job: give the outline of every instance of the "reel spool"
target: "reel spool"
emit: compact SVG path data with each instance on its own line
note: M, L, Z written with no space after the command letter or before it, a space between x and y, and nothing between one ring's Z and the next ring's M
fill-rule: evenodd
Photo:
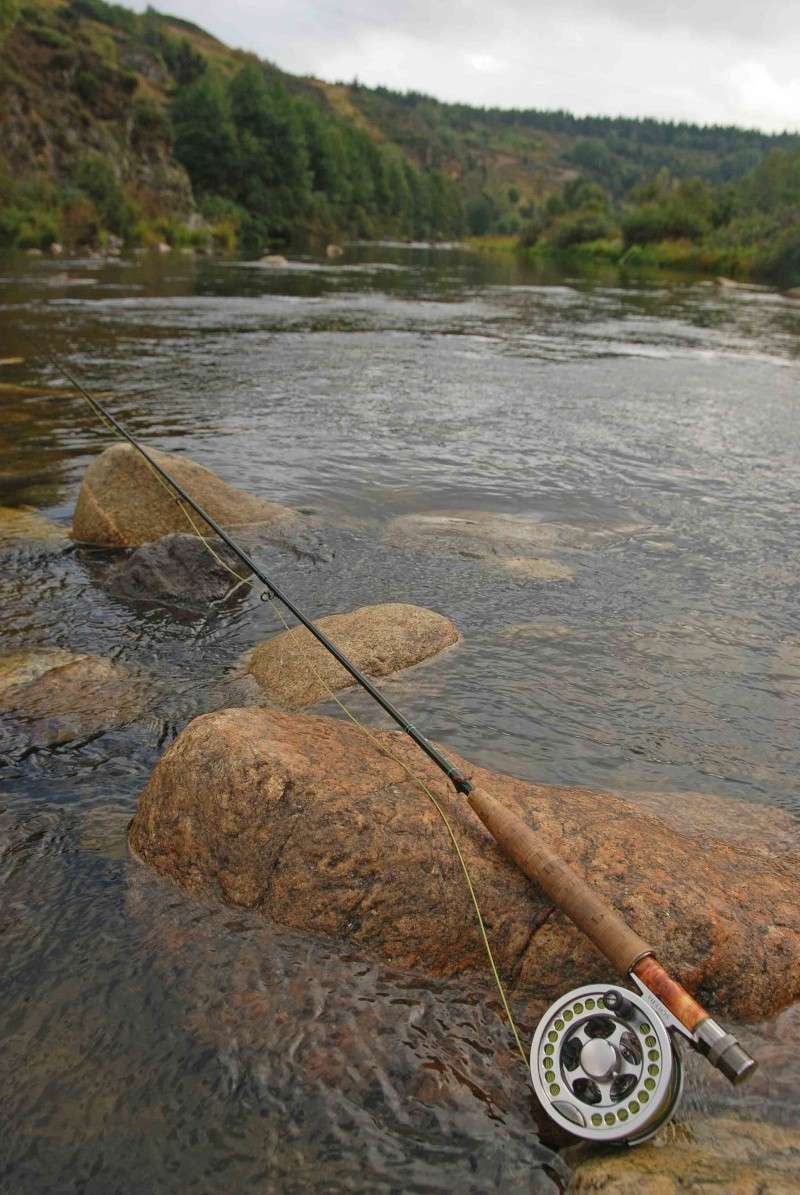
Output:
M530 1061L533 1084L538 1099L553 1121L575 1136L598 1142L634 1145L648 1140L673 1116L683 1089L683 1072L676 1043L655 1010L638 993L610 984L593 984L570 991L554 1003L543 1016L533 1038Z

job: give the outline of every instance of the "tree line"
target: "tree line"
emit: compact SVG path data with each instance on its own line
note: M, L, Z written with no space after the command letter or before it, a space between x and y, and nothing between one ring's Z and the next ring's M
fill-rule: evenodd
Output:
M559 193L550 196L533 215L520 236L520 247L540 252L576 251L629 264L684 265L758 277L787 287L800 284L800 150L774 148L738 181L715 185L699 177L677 178L664 166L652 178L632 188L622 201L615 201L609 190L585 176L570 180Z
M171 110L175 156L186 168L203 212L211 219L229 216L237 222L243 248L254 251L268 243L288 243L304 236L331 236L343 233L358 237L392 236L422 238L458 237L464 230L464 217L457 183L440 170L420 171L395 147L378 144L353 122L325 111L308 96L290 95L277 77L270 79L263 65L249 62L228 80L208 68L176 91Z

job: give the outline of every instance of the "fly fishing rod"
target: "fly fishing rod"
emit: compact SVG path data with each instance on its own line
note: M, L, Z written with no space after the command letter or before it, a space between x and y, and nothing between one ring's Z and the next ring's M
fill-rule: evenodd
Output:
M387 699L362 671L304 614L260 566L87 388L51 353L44 354L83 396L94 412L134 448L179 501L186 503L266 588L261 597L277 598L444 774L468 803L505 855L561 909L636 989L600 982L570 991L548 1008L535 1031L530 1052L530 1070L534 1089L547 1114L568 1133L591 1140L634 1145L650 1138L674 1113L684 1085L678 1039L687 1041L736 1085L754 1072L757 1063L657 961L653 949L577 873L520 818L483 789L477 787Z

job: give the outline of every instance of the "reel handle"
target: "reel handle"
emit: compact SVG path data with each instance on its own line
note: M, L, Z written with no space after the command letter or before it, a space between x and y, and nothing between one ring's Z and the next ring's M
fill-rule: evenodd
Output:
M634 976L642 986L650 991L691 1039L697 1048L733 1083L739 1083L755 1070L756 1064L731 1034L726 1033L699 1003L665 971L653 956L653 949L557 854L517 816L482 789L472 788L466 797L472 808L506 855L561 908L621 973Z

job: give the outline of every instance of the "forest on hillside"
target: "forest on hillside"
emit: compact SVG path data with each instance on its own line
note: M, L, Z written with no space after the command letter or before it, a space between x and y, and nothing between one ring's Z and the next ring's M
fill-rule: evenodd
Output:
M188 172L203 215L211 221L228 220L236 227L240 248L257 251L268 243L290 244L300 234L320 240L345 233L354 237L453 238L464 232L464 216L458 184L439 169L419 170L395 146L378 143L352 122L325 111L308 96L290 96L279 79L269 81L260 65L248 62L227 81L210 69L176 89L171 111L175 155Z
M230 49L192 24L148 9L143 15L104 0L0 0L0 248L45 249L53 242L90 249L161 242L256 255L270 248L312 246L344 238L446 239L504 235L529 253L576 253L632 264L671 264L762 276L795 283L800 269L800 138L748 130L627 118L581 117L564 112L488 109L442 103L424 95L295 77L250 54Z

